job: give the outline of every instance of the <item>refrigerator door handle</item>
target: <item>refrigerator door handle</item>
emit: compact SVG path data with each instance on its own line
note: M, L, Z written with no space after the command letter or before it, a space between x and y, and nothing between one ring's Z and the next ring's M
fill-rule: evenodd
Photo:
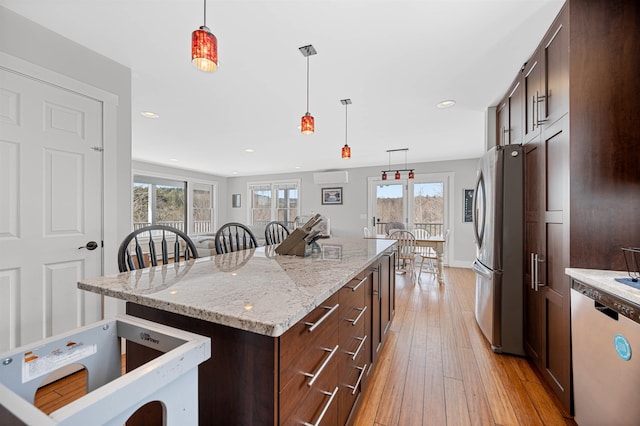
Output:
M485 278L490 279L491 279L491 271L483 265L476 260L475 260L472 266L472 269L477 273Z

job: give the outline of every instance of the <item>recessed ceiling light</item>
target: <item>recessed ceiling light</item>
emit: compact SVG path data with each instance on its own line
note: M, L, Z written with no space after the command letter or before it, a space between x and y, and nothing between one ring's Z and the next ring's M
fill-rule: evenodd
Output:
M453 107L456 103L456 101L454 100L443 100L436 105L437 107L438 108L443 109Z
M175 158L170 158L170 161L174 162L178 162L179 160Z
M236 175L240 172L236 171L232 171L233 176L234 175Z
M151 118L154 119L159 118L159 115L153 112L149 111L145 111L141 112L141 115L147 118Z
M295 169L301 169L301 166L295 166Z
M251 148L246 148L244 151L248 153L252 153L256 151L255 150Z

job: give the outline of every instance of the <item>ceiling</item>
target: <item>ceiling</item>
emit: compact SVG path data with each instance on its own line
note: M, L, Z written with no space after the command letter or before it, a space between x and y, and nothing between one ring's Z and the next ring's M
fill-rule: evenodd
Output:
M190 33L204 24L203 0L0 0L3 6L132 69L132 159L225 176L238 176L388 165L414 163L479 157L483 153L486 109L497 102L543 36L564 0L410 0L261 0L208 0L206 24L219 40L219 69L213 73L200 72L190 62ZM310 57L309 111L315 118L315 134L302 136L298 127L306 108L306 59L297 48L312 43L318 54ZM349 161L339 158L346 137L353 154ZM440 110L435 104L448 98L457 101L454 107ZM346 123L345 108L339 100L351 98ZM156 112L158 119L143 118L142 111ZM386 150L406 148L410 151L387 154Z

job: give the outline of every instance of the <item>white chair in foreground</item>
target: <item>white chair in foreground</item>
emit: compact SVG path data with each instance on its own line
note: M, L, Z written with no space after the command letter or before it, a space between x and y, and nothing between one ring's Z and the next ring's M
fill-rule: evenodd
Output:
M420 263L418 275L418 281L420 281L421 275L426 262L426 267L425 271L434 275L437 276L437 255L434 249L430 247L426 247L416 246L416 254L420 259ZM413 232L417 240L427 239L430 237L428 233L425 229L414 229Z
M416 247L414 234L409 231L403 230L396 230L390 234L389 238L397 240L396 257L396 270L402 273L409 272L412 282L415 278L415 251Z

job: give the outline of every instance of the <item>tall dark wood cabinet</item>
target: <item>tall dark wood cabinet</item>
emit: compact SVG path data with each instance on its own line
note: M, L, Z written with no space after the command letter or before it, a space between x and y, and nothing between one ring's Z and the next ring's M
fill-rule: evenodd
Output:
M562 402L568 414L572 411L570 325L570 281L563 271L567 267L626 270L621 248L640 244L640 136L640 127L635 124L640 112L640 2L629 0L568 0L534 53L518 74L515 81L522 92L522 128L510 124L510 138L496 139L498 145L520 140L525 144L525 224L524 228L525 350ZM502 110L511 93L507 93L496 109L497 130L507 121Z

